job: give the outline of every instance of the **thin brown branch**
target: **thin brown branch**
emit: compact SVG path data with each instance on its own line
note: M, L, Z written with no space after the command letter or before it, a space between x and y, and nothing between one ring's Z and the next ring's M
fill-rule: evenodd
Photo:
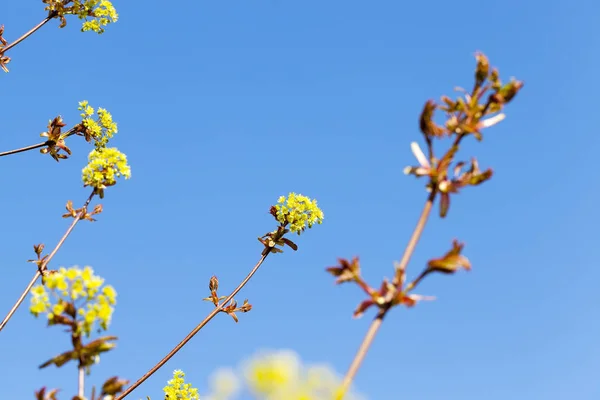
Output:
M33 145L32 145L21 148L3 152L0 152L0 157L6 156L23 152L40 148L46 146L52 145L54 142L50 140ZM70 130L64 134L63 138L66 138L75 134L76 132L72 129Z
M32 145L25 147L8 151L0 153L0 157L6 156L23 152L40 148L48 145L50 141L46 141L46 142L35 144L37 145Z
M21 42L34 33L49 21L57 15L55 11L50 13L47 17L34 27L17 39L0 50L0 55L5 53L13 47Z
M365 358L376 335L382 324L384 318L391 307L389 306L382 307L372 322L352 362L344 378L337 395L336 400L341 400L348 390L361 365ZM400 270L405 270L412 255L421 236L431 211L436 195L436 190L432 190L425 204L416 226L406 247L402 258L399 264L396 268Z
M85 214L86 210L92 199L96 193L94 189L75 218L67 230L53 250L39 267L34 276L28 285L2 322L0 324L0 332L5 326L12 317L38 279L47 268L48 264L62 246L78 222Z
M166 363L180 350L212 319L221 311L248 282L258 270L270 252L269 251L264 254L246 277L226 299L225 299L201 322L176 346L172 350L144 375L117 397L113 400L122 400L162 367Z

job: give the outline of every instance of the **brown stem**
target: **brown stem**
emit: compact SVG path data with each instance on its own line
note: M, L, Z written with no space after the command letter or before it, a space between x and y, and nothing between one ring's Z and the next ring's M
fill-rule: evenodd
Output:
M53 144L54 142L50 140L47 141L21 148L3 152L0 152L0 157L6 156L23 152L36 149ZM72 129L70 130L64 134L63 139L73 135L77 132Z
M352 362L344 378L335 400L341 400L348 390L361 365L364 360L369 349L376 335L382 324L384 318L391 307L389 305L381 308L374 320L372 322ZM397 268L401 270L405 270L419 240L429 216L437 193L434 188L430 194L426 202L416 226L410 239L406 247L402 258Z
M56 246L53 250L39 267L34 276L28 285L2 322L0 324L0 332L5 326L12 317L38 279L47 268L48 264L62 246L78 222L84 215L89 204L96 193L94 189L80 211L74 218L71 224Z
M117 397L113 400L121 400L128 395L162 367L167 362L193 338L204 326L220 312L223 308L248 282L260 267L270 252L270 248L266 253L262 255L257 263L246 277L228 297L223 301L201 322L176 346L163 358L153 367L133 384Z
M56 11L53 11L43 20L38 24L30 30L17 39L0 50L0 55L4 53L24 40L35 32L48 22L49 20L53 18L57 15Z
M39 144L29 146L0 153L0 157L19 153L43 147L48 145L50 141L48 141L41 143L37 143Z

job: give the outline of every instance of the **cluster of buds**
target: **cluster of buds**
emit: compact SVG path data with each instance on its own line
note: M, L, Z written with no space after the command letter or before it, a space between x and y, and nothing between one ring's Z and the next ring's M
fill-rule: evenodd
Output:
M404 173L419 177L428 176L427 190L441 196L440 207L440 217L446 217L450 203L450 194L457 193L462 187L479 185L492 177L492 169L481 171L476 159L472 158L469 169L463 173L462 169L466 164L463 160L455 164L452 177L448 172L463 138L472 134L479 142L483 139L482 130L490 127L503 120L505 116L501 111L516 95L523 86L523 82L513 79L503 85L497 69L490 70L488 59L481 53L476 54L477 63L474 86L470 94L463 89L458 89L464 95L454 100L442 95L442 104L438 104L432 100L426 102L420 118L420 129L426 141L428 153L427 157L417 143L413 142L410 147L420 165L406 167ZM447 152L440 158L436 158L433 147L433 140L441 138L452 138L452 144ZM444 126L434 123L434 114L437 109L445 112L447 117Z
M275 253L281 253L284 251L279 248L275 246L283 247L287 245L295 251L297 251L298 247L295 243L288 239L283 236L291 231L280 224L277 229L264 235L258 239L265 247L263 250L262 255L265 255L270 252ZM272 208L271 214L275 208Z
M4 39L3 35L4 31L4 25L0 25L0 68L2 68L5 72L9 72L8 68L6 66L10 61L11 60L9 57L4 55L4 48L7 46L8 42Z
M93 216L101 213L103 209L101 204L96 205L92 211L90 212L87 211L87 207L83 207L76 209L73 208L73 203L70 199L66 204L66 208L68 212L62 215L63 218L75 218L81 213L80 219L85 220L92 222L96 221Z
M459 89L464 95L455 100L443 95L440 105L432 100L426 102L420 117L420 129L427 145L427 156L415 141L410 146L420 165L407 167L404 173L429 178L426 187L430 193L428 201L432 203L440 193L440 217L445 217L449 210L450 196L466 186L476 186L491 178L492 169L481 171L476 159L472 158L469 168L463 173L462 169L466 163L462 161L456 162L452 178L448 172L463 138L472 134L479 142L483 139L482 130L502 121L506 116L501 112L523 87L523 83L514 79L505 84L501 82L497 69L490 69L488 58L478 52L476 56L477 65L474 76L475 80L472 91L468 93L463 89ZM421 300L430 300L434 298L411 293L425 277L434 272L452 274L460 269L471 270L471 265L468 259L461 254L464 245L455 240L451 249L441 257L430 260L423 271L412 282L406 283L406 269L407 259L401 264L396 265L393 280L384 279L379 289L375 289L367 284L361 276L358 257L351 260L340 259L338 265L325 269L336 278L336 284L351 282L357 284L369 297L360 303L354 313L355 318L360 316L369 308L376 305L382 316L393 306L401 305L412 307ZM435 155L433 147L434 139L449 138L453 141L447 152L439 160ZM434 122L434 114L437 109L445 112L447 117L445 124L441 125Z
M47 270L47 266L49 255L42 255L45 245L42 243L33 246L36 255L36 259L26 260L29 262L36 264L39 271L43 278L51 272Z
M72 153L70 149L66 145L64 139L72 134L70 130L62 134L61 129L67 125L63 121L61 116L58 116L48 122L47 131L41 133L40 136L47 138L45 145L40 151L43 154L50 154L52 158L58 162L62 159L67 159ZM64 153L60 153L62 149Z
M229 315L233 318L236 323L239 321L236 312L240 312L244 313L248 312L252 309L252 305L248 303L247 299L244 300L242 306L238 307L237 302L233 299L226 305L220 304L222 300L227 298L227 296L218 296L218 293L217 293L219 282L216 276L212 276L209 282L210 297L202 299L206 301L211 301L215 307L220 308L220 311L225 313Z
M412 293L418 284L430 273L437 272L448 274L456 273L459 269L471 270L471 265L468 259L461 254L464 245L454 241L452 249L443 256L429 261L426 267L414 280L407 284L405 266L396 264L394 277L390 283L389 279L384 279L379 289L375 289L368 285L361 276L359 259L355 256L351 261L340 258L337 266L329 267L325 270L337 278L336 284L355 282L369 297L360 303L354 312L354 317L359 318L369 307L376 306L384 312L394 306L403 305L409 308L424 300L432 300L436 298Z

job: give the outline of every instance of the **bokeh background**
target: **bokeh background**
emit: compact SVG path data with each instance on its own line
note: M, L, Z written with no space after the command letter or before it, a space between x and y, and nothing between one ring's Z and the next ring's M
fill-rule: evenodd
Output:
M275 227L268 210L280 195L295 191L318 199L326 222L297 239L301 250L271 257L237 300L248 298L255 307L236 324L224 314L209 324L191 343L131 397L161 399L162 389L176 367L204 393L211 371L222 366L234 366L260 349L292 348L307 362L327 362L342 374L346 370L373 315L354 321L350 315L363 296L355 286L336 287L324 270L340 257L360 256L365 277L373 284L392 274L393 261L399 260L425 198L424 182L402 175L404 166L415 163L408 144L421 138L416 121L425 101L471 84L475 50L484 51L506 80L513 75L527 84L507 110L507 120L485 132L483 144L470 141L461 149L464 159L476 154L483 167L494 167L493 180L455 196L447 219L432 218L409 267L409 276L418 273L428 259L445 253L454 237L463 240L475 270L453 276L434 276L424 282L419 291L439 298L410 310L398 309L389 315L355 382L370 399L486 400L513 399L597 399L600 395L598 224L598 64L600 53L600 8L595 1L497 2L239 1L130 2L114 0L121 19L102 35L79 32L81 22L71 17L65 30L54 21L9 52L11 73L2 75L0 149L6 150L38 142L48 120L61 113L68 125L78 122L77 102L85 99L110 111L120 127L113 143L128 155L133 177L108 190L99 222L79 224L50 266L90 265L119 291L111 332L120 337L118 349L104 356L90 379L98 385L115 374L135 381L186 335L212 308L205 298L210 275L218 275L223 293L236 286L259 257L261 246L255 238ZM74 156L60 164L34 151L0 159L0 218L2 222L0 304L4 316L33 274L33 243L54 246L70 222L59 218L68 199L80 205L88 195L79 177L90 147L76 138L70 141ZM61 387L65 399L75 393L76 367L37 369L39 364L69 347L67 335L30 316L25 304L0 334L1 398L29 400L40 386ZM9 42L45 17L42 2L3 2L0 16Z

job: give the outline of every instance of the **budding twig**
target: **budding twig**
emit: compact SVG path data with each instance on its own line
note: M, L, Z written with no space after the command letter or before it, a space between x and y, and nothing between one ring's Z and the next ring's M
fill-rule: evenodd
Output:
M357 257L351 263L344 259L340 259L340 266L326 268L328 272L337 277L336 283L352 282L357 283L370 297L359 304L354 316L359 316L371 306L377 306L379 310L359 348L337 394L337 400L343 398L362 363L388 311L396 305L414 306L417 301L434 299L432 297L409 293L431 272L451 274L460 269L471 270L471 263L461 252L464 245L455 240L451 250L441 257L430 260L425 270L412 282L405 286L406 268L430 214L436 195L440 194L440 218L446 217L450 204L450 197L455 195L465 186L476 186L490 179L493 173L491 169L481 170L476 159L471 159L470 168L466 171L462 171L467 162L461 161L456 162L452 171L451 167L462 139L467 136L472 136L479 141L483 140L482 130L491 127L504 119L503 107L511 101L523 86L523 82L514 79L502 85L497 68L490 71L488 59L481 53L476 53L477 65L475 72L475 84L470 95L463 89L456 89L465 95L454 100L442 95L442 104L438 104L432 100L426 102L420 117L420 128L427 144L428 158L415 141L410 145L419 165L405 168L405 174L429 178L426 187L430 194L400 262L395 268L395 276L392 282L384 279L380 291L375 291L359 278L360 269ZM436 158L433 151L433 141L447 137L454 137L453 144L441 159ZM434 123L434 113L437 108L448 115L444 126ZM487 100L482 103L483 96L491 89L492 93L488 95Z
M45 258L43 262L38 265L38 269L32 279L15 304L4 319L0 324L0 332L12 317L38 279L46 270L48 264L62 246L80 219L85 215L87 207L96 193L94 189L79 212L74 218L71 224L52 252Z
M54 12L50 12L48 16L34 27L25 33L20 37L0 50L0 54L4 54L7 51L21 42L34 33L49 21L57 15L57 11L52 11Z
M385 316L391 307L382 307L371 324L346 374L340 387L337 399L342 399L345 394L348 390L350 385L364 360L369 349L382 323ZM421 236L431 211L437 192L436 190L432 190L426 202L416 226L406 247L402 258L397 268L400 270L405 270L412 255Z
M6 156L23 152L36 149L41 148L45 146L51 146L56 143L52 140L47 140L47 141L17 149L7 151L3 152L0 152L0 157ZM77 130L72 129L61 136L63 139L76 134Z
M224 308L234 297L248 282L258 270L266 258L271 252L273 248L267 248L257 263L246 277L227 298L223 301L209 314L177 345L162 359L145 374L113 400L122 400L162 367L166 363L192 339L204 326L218 314L223 311Z

